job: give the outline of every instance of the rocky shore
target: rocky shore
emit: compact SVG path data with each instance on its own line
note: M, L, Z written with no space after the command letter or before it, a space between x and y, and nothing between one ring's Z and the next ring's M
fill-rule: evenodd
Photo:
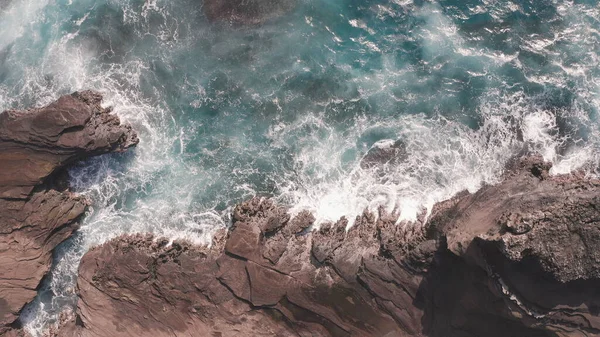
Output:
M397 215L365 212L347 232L345 219L310 232L314 217L307 212L291 218L285 210L267 199L253 199L236 206L232 228L218 234L210 248L139 235L122 237L95 248L86 254L80 266L78 318L63 328L59 336L434 336L499 336L592 336L600 334L599 254L600 240L600 182L577 174L552 177L547 174L550 166L537 157L527 157L512 162L500 184L483 188L475 194L464 193L436 206L426 222L397 223Z
M59 336L377 336L481 337L600 336L600 181L576 174L549 176L550 165L537 157L522 157L509 164L500 183L484 187L475 194L464 193L439 204L415 222L398 222L399 214L364 212L347 231L347 218L314 228L314 216L307 211L291 217L286 210L269 199L255 198L236 206L231 227L218 233L209 248L141 234L121 237L89 250L79 266L77 316L54 332ZM47 107L25 111L5 111L0 117L0 336L23 335L17 320L21 309L35 297L37 288L50 267L52 250L74 232L88 202L69 191L64 169L76 161L107 152L123 151L139 142L134 131L120 124L118 118L100 106L101 96L89 91L65 96ZM405 155L400 143L372 152L366 166L389 161L387 157Z
M18 328L18 316L23 307L36 296L36 289L50 268L53 249L70 236L77 228L79 219L84 213L88 203L85 199L70 192L66 178L66 169L69 165L92 156L110 152L121 152L138 143L137 135L129 126L121 125L118 118L100 105L102 96L89 90L64 96L46 107L22 111L11 110L0 113L0 335L10 335L14 333L13 328Z

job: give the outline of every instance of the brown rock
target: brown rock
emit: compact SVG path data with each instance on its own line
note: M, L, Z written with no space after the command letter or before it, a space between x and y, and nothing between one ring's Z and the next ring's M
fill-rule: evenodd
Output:
M81 299L77 308L84 328L77 326L73 334L80 336L244 336L264 335L293 336L293 332L284 326L280 327L270 315L256 312L249 303L250 295L245 261L222 255L217 262L217 253L224 248L217 245L210 249L181 244L179 249L159 244L144 236L121 237L121 239L91 250L81 264L81 271L78 283ZM238 299L236 295L240 295L245 299Z
M289 225L285 227L286 235L299 234L304 231L311 227L315 223L315 218L313 214L307 211L302 211L295 217L291 220Z
M122 151L137 143L137 137L130 127L119 124L119 118L100 106L101 96L89 90L62 97L47 107L23 111L11 110L0 113L0 195L0 292L0 334L8 330L7 326L16 320L22 308L35 297L38 284L50 268L52 251L55 247L70 236L77 227L77 221L83 214L87 205L86 200L67 191L64 182L64 174L66 166L78 160L112 151Z
M6 199L25 199L29 197L33 189L52 174L74 162L91 156L109 152L120 152L136 144L138 140L136 135L129 126L120 125L118 116L110 114L111 109L105 109L100 106L102 98L100 94L89 91L85 91L61 97L55 102L45 107L23 111L9 110L0 114L0 161L2 165L0 172L0 197Z
M251 286L248 273L245 267L247 262L225 255L216 260L221 270L216 278L224 285L237 297L249 301L251 297Z
M232 232L230 237L227 241L225 249L229 253L245 259L253 259L258 252L261 233L260 228L252 223L242 223L236 226L236 230Z
M378 216L367 211L357 218L353 227L346 231L347 219L323 226L317 231L303 232L315 220L304 213L291 220L278 216L277 226L266 225L281 211L268 199L252 199L235 208L233 225L226 243L219 234L210 249L181 244L181 249L174 249L147 239L125 237L111 241L85 254L80 268L78 313L80 320L67 336L171 336L429 336L434 337L591 336L600 334L600 278L598 274L600 182L577 175L553 177L544 173L550 168L536 157L517 161L508 169L503 182L495 186L487 186L474 194L463 193L434 207L428 223L397 223L397 217L380 210Z

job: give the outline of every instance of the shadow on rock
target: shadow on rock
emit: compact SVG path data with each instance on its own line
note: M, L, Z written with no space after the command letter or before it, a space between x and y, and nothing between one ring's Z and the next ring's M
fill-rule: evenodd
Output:
M210 248L141 235L117 238L91 250L83 257L79 271L78 288L80 297L77 311L78 319L64 326L59 336L247 336L329 336L530 337L587 336L600 334L599 308L598 243L600 182L577 173L566 176L549 176L550 166L537 157L525 157L510 164L501 184L484 187L475 194L463 193L434 207L427 221L398 222L398 217L381 209L376 213L366 211L356 218L354 226L347 230L348 219L321 225L318 230L306 232L316 219L307 211L293 217L270 199L254 198L234 208L232 227L217 234Z

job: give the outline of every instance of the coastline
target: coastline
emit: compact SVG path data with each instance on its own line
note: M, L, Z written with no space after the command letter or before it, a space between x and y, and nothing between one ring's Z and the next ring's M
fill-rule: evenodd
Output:
M600 182L578 173L550 176L551 165L538 156L516 158L506 170L499 184L485 186L473 194L465 192L435 205L427 221L398 222L398 214L364 212L347 231L347 218L310 230L316 218L306 210L292 218L286 209L267 198L254 198L238 205L233 212L233 226L217 233L210 248L141 234L120 237L90 250L81 261L77 286L79 297L76 316L64 317L60 326L47 332L53 336L193 335L198 336L271 335L284 336L465 336L576 336L580 333L600 333L600 323L596 309L600 299L594 290L600 279L598 262ZM2 233L2 243L21 242L29 236L32 244L21 245L21 250L2 249L0 256L3 261L16 260L17 251L35 258L17 263L2 272L2 290L10 292L11 311L3 313L3 335L12 336L23 334L16 320L22 307L35 296L35 289L49 268L53 248L73 234L87 202L71 193L59 172L74 161L105 152L123 151L137 143L136 133L100 106L101 96L91 92L72 94L47 107L26 112L10 111L1 116L2 158L14 158L10 165L3 166L2 200L4 224L14 224ZM18 161L38 156L55 164L34 179ZM6 221L9 210L30 210L21 222ZM33 126L40 118L44 120L43 134ZM16 272L26 283L15 282Z

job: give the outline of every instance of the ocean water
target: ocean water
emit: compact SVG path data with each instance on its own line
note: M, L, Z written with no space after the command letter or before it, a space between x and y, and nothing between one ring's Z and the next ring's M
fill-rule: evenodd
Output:
M105 104L139 132L141 142L136 149L125 154L105 155L79 164L69 172L75 190L94 201L76 236L56 249L54 266L37 299L23 312L22 323L33 336L41 336L58 320L61 313L74 310L76 276L79 259L88 249L122 233L150 232L173 239L183 238L206 245L215 230L228 225L231 206L254 195L270 196L290 207L290 213L311 209L320 224L346 215L350 220L367 208L386 207L408 221L461 190L475 191L485 183L496 183L508 159L521 153L538 153L554 163L553 174L582 169L592 176L598 174L600 140L597 120L600 103L600 8L597 1L395 0L299 0L292 12L257 26L241 26L224 22L211 24L202 12L203 0L0 0L0 110L45 105L65 93L92 88L105 94ZM399 163L361 169L360 160L371 147L402 140L409 156Z

